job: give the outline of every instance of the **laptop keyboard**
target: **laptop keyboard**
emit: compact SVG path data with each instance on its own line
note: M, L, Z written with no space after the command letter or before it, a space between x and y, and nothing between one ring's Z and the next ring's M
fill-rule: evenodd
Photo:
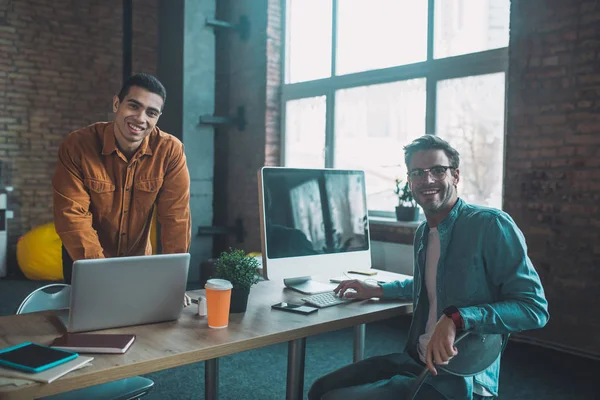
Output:
M340 297L333 292L326 292L308 296L301 299L304 302L318 308L323 308L340 304L348 303L354 300L352 299Z

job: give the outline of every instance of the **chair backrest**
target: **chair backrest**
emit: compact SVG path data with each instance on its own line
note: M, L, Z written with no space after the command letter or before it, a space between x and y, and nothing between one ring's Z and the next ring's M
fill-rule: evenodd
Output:
M454 343L458 350L458 355L452 358L446 367L441 365L435 367L451 374L466 377L475 375L483 371L493 364L502 353L504 341L503 334L480 334L472 332L463 332Z
M70 307L71 286L66 284L50 284L39 288L30 293L21 303L17 309L15 314L21 314L49 310L56 310Z
M446 366L436 365L436 369L442 370L451 374L466 377L475 375L487 369L501 355L507 340L503 334L479 334L467 331L460 334L455 340L454 344L457 348L458 352L457 356L453 357ZM425 379L429 373L428 367L424 367L422 371L412 384L407 397L408 400L414 400Z

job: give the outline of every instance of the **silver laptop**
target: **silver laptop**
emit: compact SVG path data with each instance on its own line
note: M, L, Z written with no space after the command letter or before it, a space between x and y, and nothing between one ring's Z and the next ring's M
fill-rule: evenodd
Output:
M153 323L178 319L182 311L187 281L190 258L190 253L178 254L156 255L82 260L74 262L71 289L70 310L62 310L56 314L69 332L79 332Z

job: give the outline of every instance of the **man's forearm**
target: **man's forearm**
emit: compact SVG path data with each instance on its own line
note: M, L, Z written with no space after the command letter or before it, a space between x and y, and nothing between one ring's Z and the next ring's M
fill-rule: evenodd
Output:
M71 200L54 190L54 219L55 229L68 253L74 261L81 259L98 258L104 258L104 252L99 240L97 233L92 226L92 218L91 214L80 209L81 207L77 205Z
M191 219L189 209L187 209L180 218L173 215L165 217L159 217L161 237L161 244L162 248L161 253L166 254L181 253L185 253L189 251L191 240Z
M546 305L534 299L522 300L516 300L512 299L493 303L459 309L465 325L465 329L483 333L501 333L505 334L541 328L547 323L549 316Z

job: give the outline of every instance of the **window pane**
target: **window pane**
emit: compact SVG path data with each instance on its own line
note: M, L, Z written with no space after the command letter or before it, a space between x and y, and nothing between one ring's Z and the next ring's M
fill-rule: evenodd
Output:
M338 0L336 75L340 75L369 70L409 64L426 60L427 52L427 0Z
M285 166L290 167L298 167L323 168L325 165L325 142L326 108L326 100L325 96L288 101L286 105L285 155Z
M438 82L436 123L438 134L456 148L460 154L460 170L459 195L469 202L498 208L502 207L502 191L504 135L505 78L504 73L493 74L446 80Z
M286 83L292 83L330 77L331 73L331 48L332 26L332 5L331 0L287 0L287 15L286 36L287 64Z
M399 201L393 192L395 185L395 178L406 176L402 146L425 133L426 83L425 78L405 81L340 90L336 94L335 129L335 155L334 162L336 168L365 170L367 189L368 209L393 212Z
M434 58L441 58L494 49L508 46L509 34L509 24L510 0L436 0L434 12Z

